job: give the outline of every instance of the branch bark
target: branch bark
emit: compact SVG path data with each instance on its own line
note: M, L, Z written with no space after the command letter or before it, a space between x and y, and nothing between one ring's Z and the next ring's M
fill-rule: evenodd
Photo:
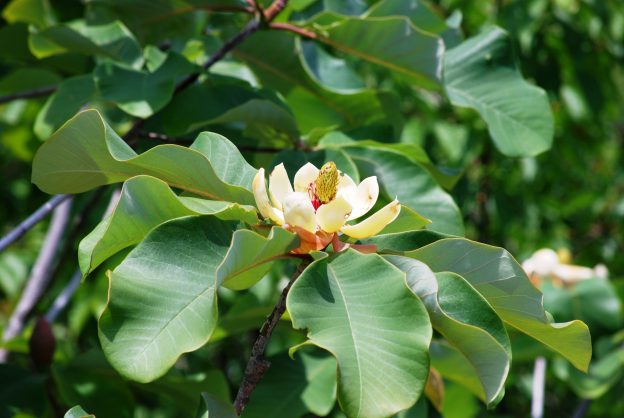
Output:
M57 254L57 250L70 217L71 207L72 202L70 198L62 202L55 210L41 250L28 279L26 286L18 303L8 322L7 326L3 333L3 341L9 341L18 335L23 330L26 318L39 300L51 277L52 267ZM8 355L8 351L4 350L0 350L0 363L6 362Z
M70 195L64 194L54 196L27 218L18 225L1 239L0 240L0 252L1 252L13 243L19 239L27 232L39 222L42 220L59 205L69 198L70 198Z
M264 375L270 367L270 363L264 357L264 352L268 343L269 339L278 323L286 308L286 299L289 291L292 285L310 263L311 259L304 259L298 266L290 281L282 291L278 300L273 310L265 321L252 347L251 354L245 369L245 373L234 402L234 407L236 412L239 417L247 404L252 393Z
M56 91L57 87L55 86L48 86L50 87L45 87L11 94L0 97L0 104L1 104L21 99L26 99L44 97L49 95Z

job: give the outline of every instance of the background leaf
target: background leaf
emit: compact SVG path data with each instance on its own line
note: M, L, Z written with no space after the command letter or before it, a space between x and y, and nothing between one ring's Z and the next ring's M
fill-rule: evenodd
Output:
M553 119L545 92L541 89L527 83L523 78L516 66L509 35L497 26L466 41L449 51L445 56L445 68L444 77L447 94L454 105L474 108L487 123L491 137L499 150L507 156L534 156L550 148L552 143L554 134Z

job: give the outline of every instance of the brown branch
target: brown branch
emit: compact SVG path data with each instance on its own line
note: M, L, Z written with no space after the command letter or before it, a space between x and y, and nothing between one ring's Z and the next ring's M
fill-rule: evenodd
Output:
M51 86L47 87L44 87L7 95L0 97L0 104L6 103L12 101L22 99L26 99L44 97L49 95L56 91L57 87L55 86Z
M265 321L252 348L250 357L246 366L244 376L239 388L234 404L235 411L239 417L248 402L251 394L271 365L264 357L264 352L268 343L269 339L278 323L286 308L286 298L292 285L311 262L310 258L305 258L298 266L290 281L282 291L278 300L273 310Z
M317 34L309 30L287 23L277 22L279 23L270 23L269 27L272 29L282 30L289 31L304 37L311 39L317 39Z

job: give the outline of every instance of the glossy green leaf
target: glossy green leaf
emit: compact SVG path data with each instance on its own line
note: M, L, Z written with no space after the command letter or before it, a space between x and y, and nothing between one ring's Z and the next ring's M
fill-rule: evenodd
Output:
M148 382L164 374L175 362L182 353L197 349L207 342L216 325L217 315L217 270L229 247L235 224L221 221L213 217L189 217L168 222L153 230L126 258L110 275L109 302L99 321L100 342L109 361L117 371L128 378L142 382Z
M102 63L94 70L94 77L102 98L113 102L122 110L130 115L142 118L146 118L164 107L172 98L177 79L181 76L193 72L193 65L181 56L171 53L162 64L152 71L141 71L123 67L109 62Z
M126 181L123 186L120 197L110 216L104 220L88 235L80 243L78 257L81 270L85 276L89 274L105 260L122 249L132 246L138 243L155 227L171 219L194 215L213 215L222 220L240 220L250 224L256 224L258 220L256 211L254 207L221 201L214 201L188 197L181 197L176 195L164 181L148 176L137 176Z
M239 290L251 287L267 273L272 266L271 261L281 258L291 250L299 246L299 240L298 236L282 228L274 227L266 238L256 232L242 229L235 232L233 236L230 250L219 267L217 274L219 283L228 288Z
M332 56L322 48L315 43L311 42L306 42L301 44L303 56L303 62L309 73L318 83L326 88L340 92L347 92L364 88L365 84L356 72L349 66L345 60Z
M431 366L440 372L444 378L462 385L475 395L483 399L483 389L480 381L475 369L466 357L459 351L444 340L432 340L430 347L430 354Z
M80 405L77 405L68 410L64 416L64 418L96 418L95 415L87 413Z
M327 89L317 83L302 63L301 43L292 34L279 31L266 31L257 33L234 51L234 55L248 64L261 81L264 86L275 89L282 93L294 114L300 129L305 133L316 128L340 125L350 126L370 124L384 119L385 113L378 93L370 89L341 94Z
M441 84L442 74L442 59L444 48L442 40L413 26L409 19L405 17L393 17L371 18L350 17L332 18L333 22L329 25L317 24L324 18L321 16L311 23L318 35L318 40L342 52L391 70L395 75L412 83L427 87L434 87Z
M97 111L89 110L78 114L52 135L50 139L40 147L33 162L32 182L47 193L80 193L102 185L123 181L138 175L149 175L159 178L172 186L209 199L222 200L246 204L255 204L250 188L254 170L243 158L238 151L212 156L212 160L199 151L176 145L160 145L138 155L108 126ZM194 146L209 149L236 149L225 137L211 133L204 133L199 135ZM236 182L227 183L225 179Z
M88 55L96 55L114 60L134 68L140 68L143 64L143 53L140 46L130 31L120 21L113 21L109 23L100 25L88 25L82 20L77 20L70 23L54 26L32 33L29 42L32 53L39 59L62 53L73 52Z
M242 414L242 418L264 418L269 417L292 418L299 418L307 413L311 413L319 416L326 416L332 408L336 399L336 360L330 355L315 355L302 352L298 352L293 360L285 353L269 359L271 367L251 396L249 403Z
M264 139L268 141L281 139L282 144L290 145L299 135L295 120L290 110L277 99L268 94L235 84L200 84L189 87L176 96L171 103L163 112L165 130L171 135L181 135L212 124L245 123L245 131L249 136Z
M211 216L179 218L162 224L151 231L142 242L133 249L119 266L111 273L108 305L99 322L101 344L110 363L124 376L142 382L148 382L164 374L182 353L194 350L206 343L216 326L217 313L216 290L223 282L230 281L240 285L257 281L270 267L269 263L293 245L298 245L296 235L275 227L266 238L248 230L235 231L237 223L223 221ZM262 242L264 249L238 243Z
M496 400L504 389L504 384L509 370L511 359L511 346L503 323L483 297L461 277L453 273L446 272L434 274L423 262L400 256L386 256L384 258L406 273L408 286L421 298L429 313L433 327L467 358L479 378L483 391L480 397L489 404Z
M376 244L378 252L393 254L414 250L432 243L440 239L452 237L452 236L428 230L421 230L417 231L413 231L385 234L380 234L360 241L365 244Z
M295 329L307 328L310 342L332 353L338 361L338 397L341 407L349 417L359 418L386 417L414 404L422 392L429 369L428 358L428 346L431 336L431 327L424 306L405 285L405 274L375 254L365 255L349 250L335 257L322 259L311 264L294 284L288 296L287 306Z
M376 175L389 198L398 198L400 202L432 221L428 228L439 232L457 235L463 235L463 224L461 215L451 196L439 187L427 170L420 165L412 162L398 153L365 147L352 146L343 148L356 163L365 178L368 175Z
M404 232L418 230L431 223L430 219L425 218L410 208L402 204L400 213L396 219L382 230L379 234L391 234Z
M41 139L46 139L65 122L74 115L93 98L96 88L91 74L67 78L58 87L57 91L49 97L44 106L39 112L33 129L36 135Z
M533 156L551 148L554 133L553 120L547 96L543 90L526 82L517 67L512 52L511 40L508 34L497 26L466 41L446 53L445 58L444 79L447 93L453 105L474 108L487 123L491 137L499 150L508 156Z
M521 267L506 250L459 238L449 238L440 240L414 251L404 253L427 264L435 272L450 271L458 274L468 281L491 305L502 320L561 354L579 369L586 370L590 361L592 349L589 331L586 325L579 320L563 323L551 323L548 319L543 306L543 296L532 284Z

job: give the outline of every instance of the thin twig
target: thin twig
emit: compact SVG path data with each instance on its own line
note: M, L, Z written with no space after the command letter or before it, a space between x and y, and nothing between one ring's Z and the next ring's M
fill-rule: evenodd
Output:
M54 196L27 218L18 225L1 239L0 240L0 252L1 252L24 235L27 232L39 222L43 219L59 205L71 196L67 194L63 194Z
M279 23L272 23L268 26L272 29L282 30L289 31L304 37L311 39L316 39L318 38L317 34L309 30L287 23L277 22Z
M21 99L26 99L44 97L49 95L56 91L57 87L55 86L47 86L49 87L44 87L30 90L11 94L0 97L0 104L1 104Z
M286 308L286 298L292 285L310 263L310 258L303 260L298 266L290 281L282 291L278 300L273 310L265 321L252 348L250 357L246 366L244 376L239 388L234 404L237 415L240 415L247 404L253 391L269 368L271 364L264 357L264 352L268 343L269 339L278 323Z
M545 382L546 360L544 357L538 357L535 361L534 366L532 390L531 418L542 418L544 410L544 400Z
M26 318L39 300L51 277L52 267L57 254L58 247L70 217L72 199L66 200L55 209L50 225L38 257L34 265L22 295L3 332L3 341L9 341L18 335L23 330ZM0 363L6 362L8 355L8 351L4 350L0 350Z

